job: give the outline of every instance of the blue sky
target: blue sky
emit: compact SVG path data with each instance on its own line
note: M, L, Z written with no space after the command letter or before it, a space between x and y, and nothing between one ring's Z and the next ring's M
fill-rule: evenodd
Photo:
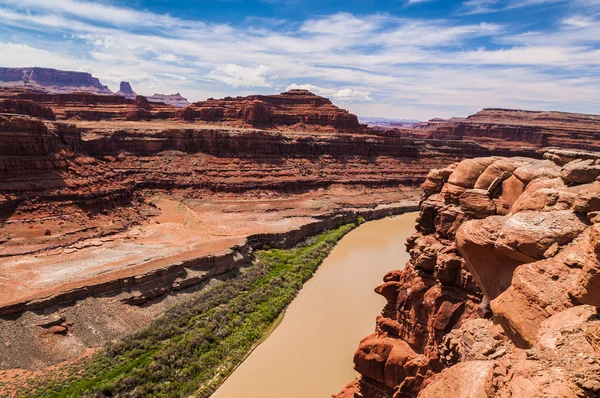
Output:
M91 72L116 92L120 80L128 80L139 94L180 92L192 101L229 95L268 94L300 87L331 98L336 104L362 116L380 116L425 119L436 117L465 116L485 107L498 107L600 113L600 0L397 0L393 1L259 0L147 0L90 2L81 0L0 0L0 66L40 66Z

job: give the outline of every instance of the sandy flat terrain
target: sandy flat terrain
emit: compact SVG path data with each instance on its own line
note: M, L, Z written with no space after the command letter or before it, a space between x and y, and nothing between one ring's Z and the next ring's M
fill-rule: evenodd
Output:
M315 217L341 209L397 202L410 195L405 192L394 190L375 192L357 192L340 189L333 189L275 198L254 198L246 196L236 196L219 198L182 200L165 194L155 195L151 199L156 206L156 214L139 224L107 236L84 239L64 246L35 251L38 247L19 246L21 251L31 253L19 255L10 255L0 258L0 290L4 293L0 297L0 306L43 298L57 293L121 278L139 275L182 261L226 252L234 246L243 244L247 236L258 233L281 233L296 229L305 224L315 221ZM43 247L37 240L35 245Z

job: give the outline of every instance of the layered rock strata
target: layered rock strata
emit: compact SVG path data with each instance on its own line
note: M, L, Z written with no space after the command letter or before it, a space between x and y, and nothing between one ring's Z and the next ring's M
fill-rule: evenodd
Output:
M49 108L58 120L91 120L95 121L106 120L136 121L158 119L168 119L175 116L176 107L161 103L150 103L143 95L132 98L116 95L102 95L82 92L68 93L43 93L24 90L5 89L0 91L0 101L7 101L33 103L40 107ZM45 117L40 111L32 111L14 112L17 113Z
M361 126L356 115L350 113L333 105L329 99L315 95L305 90L292 90L278 95L256 95L245 97L228 97L219 100L211 99L195 103L179 112L178 115L185 120L200 120L213 122L218 121L240 121L253 125L260 125L264 126L275 125L287 126L299 124L326 126L331 126L335 128L352 129L357 129Z
M471 140L488 146L503 147L532 147L541 148L546 147L575 148L587 150L600 150L600 142L598 138L600 131L600 116L559 112L542 112L504 109L485 109L465 119L452 119L447 121L432 123L425 130L425 134L428 138L461 140Z
M346 387L339 397L521 397L596 397L600 392L600 348L597 335L600 325L597 275L600 268L600 251L597 243L600 188L600 156L595 153L560 150L552 150L542 159L486 157L463 161L444 169L432 170L423 186L424 193L416 233L407 243L412 258L403 270L390 272L376 291L387 299L388 303L377 320L376 331L361 342L353 360L361 378Z

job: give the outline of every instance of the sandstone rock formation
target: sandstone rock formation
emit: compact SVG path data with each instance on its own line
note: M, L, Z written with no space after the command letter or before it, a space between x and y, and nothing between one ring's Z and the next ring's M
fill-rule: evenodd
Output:
M271 126L276 125L290 126L301 123L310 125L331 126L336 128L357 129L360 125L356 116L335 106L326 98L315 95L306 90L291 90L282 94L265 96L259 95L232 98L228 97L220 100L210 99L206 101L196 103L180 111L178 115L185 120L222 121L241 121L253 125Z
M0 113L8 113L28 115L51 120L55 119L54 111L48 107L40 105L33 101L7 98L5 99L0 99Z
M390 272L376 291L387 299L388 303L376 321L376 331L361 342L354 359L355 367L361 374L360 379L350 384L338 397L515 397L597 397L600 393L600 352L598 343L600 268L598 215L600 210L600 171L595 165L597 153L551 149L543 159L488 157L462 161L444 169L432 170L423 186L424 194L416 233L407 243L412 258L403 270Z
M140 96L129 98L118 95L103 95L79 92L75 93L41 93L28 90L12 89L0 89L0 101L10 103L35 104L35 106L49 109L44 111L33 109L30 105L26 106L21 105L15 112L15 105L10 112L50 118L50 112L59 120L71 119L96 121L105 120L145 120L158 119L165 120L175 116L176 107L161 103L151 103L144 97Z
M34 67L32 68L2 68L0 70L0 86L13 87L22 87L47 92L86 92L98 94L114 94L107 87L102 85L99 80L88 73L82 72L67 71L45 68Z
M122 96L126 98L132 99L136 97L137 97L137 95L133 90L129 82L122 81L120 84L120 88L118 92L115 93L115 95Z

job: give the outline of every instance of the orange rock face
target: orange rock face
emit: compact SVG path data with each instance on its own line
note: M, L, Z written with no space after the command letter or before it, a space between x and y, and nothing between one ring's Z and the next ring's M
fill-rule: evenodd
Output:
M425 183L417 232L407 243L412 257L404 270L390 272L376 291L389 301L376 322L376 332L361 342L355 356L355 368L363 376L343 391L338 397L378 396L383 397L571 397L596 397L600 392L600 366L597 334L600 320L598 315L600 260L598 217L600 190L594 153L560 150L553 150L544 155L547 160L489 157L463 161L447 169L431 171Z

